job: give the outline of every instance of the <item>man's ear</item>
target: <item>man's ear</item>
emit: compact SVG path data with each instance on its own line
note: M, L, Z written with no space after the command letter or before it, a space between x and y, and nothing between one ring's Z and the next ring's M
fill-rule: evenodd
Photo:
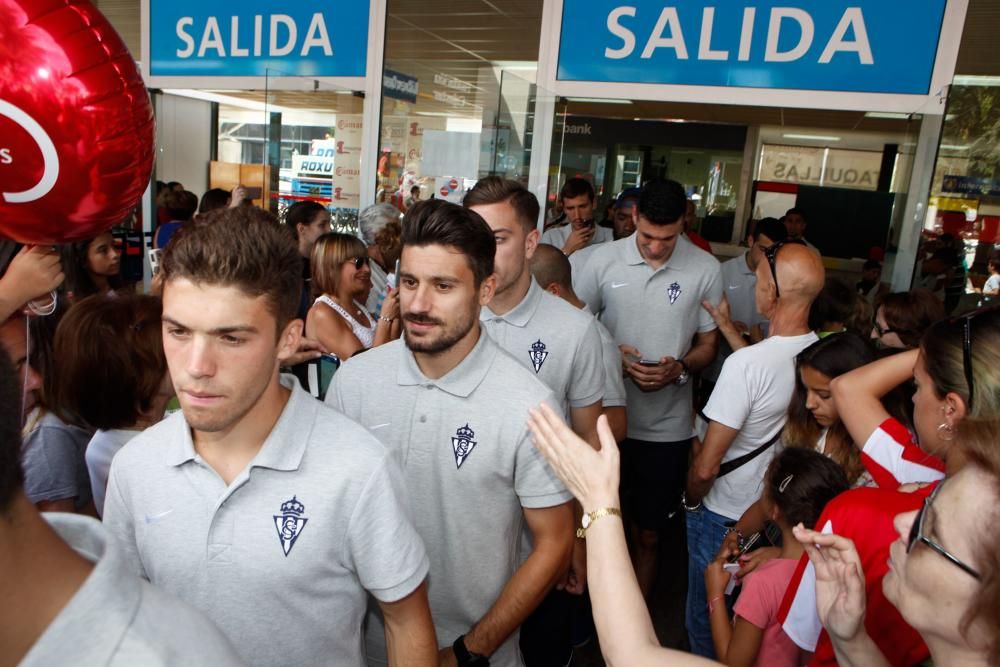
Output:
M483 306L487 305L492 299L495 293L497 281L496 273L494 273L484 279L479 289L480 291L479 297L480 305Z
M525 239L525 255L526 259L531 260L540 241L540 234L537 228L535 228L528 232Z
M279 335L277 352L279 359L285 359L297 352L299 344L303 334L304 324L301 319L296 318L290 321Z

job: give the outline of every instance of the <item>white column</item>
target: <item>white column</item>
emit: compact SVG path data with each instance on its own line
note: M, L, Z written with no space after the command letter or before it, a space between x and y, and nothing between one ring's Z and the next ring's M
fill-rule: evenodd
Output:
M380 144L380 129L382 105L382 83L384 60L387 6L387 0L372 0L370 4L368 53L367 58L363 110L362 151L360 168L361 178L359 204L361 210L374 203L376 194L375 184Z
M529 174L529 189L536 195L541 205L537 223L540 231L544 225L547 191L555 108L555 99L553 93L544 88L545 82L554 80L558 54L558 40L551 37L559 34L561 1L544 0L539 47L536 94Z
M740 196L737 203L731 240L732 244L738 245L745 239L749 231L746 227L746 221L752 215L751 203L752 186L756 170L756 164L760 149L760 125L752 125L747 127L746 137L740 176L739 188Z
M911 287L921 233L927 213L927 204L933 177L939 142L943 125L944 115L938 114L923 114L907 192L904 212L902 218L902 226L891 282L893 291L908 291Z

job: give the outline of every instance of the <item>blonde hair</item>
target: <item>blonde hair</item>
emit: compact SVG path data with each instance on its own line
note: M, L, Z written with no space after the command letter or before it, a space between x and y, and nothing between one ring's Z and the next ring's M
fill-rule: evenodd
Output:
M311 274L313 291L317 294L334 294L338 291L342 265L349 260L367 255L366 247L362 241L353 235L338 233L326 233L319 237L314 246L311 255Z

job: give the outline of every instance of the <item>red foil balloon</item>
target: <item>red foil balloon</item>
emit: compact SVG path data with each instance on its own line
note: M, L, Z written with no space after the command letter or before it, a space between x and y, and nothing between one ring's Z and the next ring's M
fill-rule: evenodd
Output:
M149 182L154 152L154 118L148 95L132 56L108 20L87 0L0 0L0 236L24 243L50 244L90 238L123 220L138 201Z

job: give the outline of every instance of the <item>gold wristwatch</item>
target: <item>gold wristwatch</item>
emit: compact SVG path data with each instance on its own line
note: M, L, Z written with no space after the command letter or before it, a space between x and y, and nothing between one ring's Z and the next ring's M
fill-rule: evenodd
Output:
M599 518L610 515L621 517L621 509L613 507L607 507L587 513L584 513L581 520L581 528L577 529L576 534L577 538L585 538L587 530L592 523Z

